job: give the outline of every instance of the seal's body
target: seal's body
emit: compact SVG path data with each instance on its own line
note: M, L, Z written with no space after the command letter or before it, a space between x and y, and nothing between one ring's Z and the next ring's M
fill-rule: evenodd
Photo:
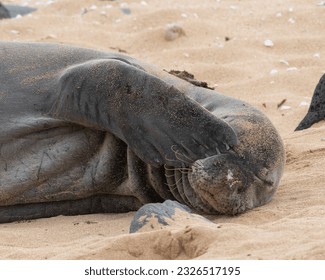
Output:
M146 203L174 199L204 213L222 213L235 214L269 202L279 184L284 164L284 151L282 141L272 124L262 113L243 102L191 84L127 56L54 44L16 43L0 42L0 222L52 216L102 212L119 212L136 210Z
M303 119L301 121L295 130L296 131L303 130L309 128L314 124L320 121L325 120L325 74L323 74L318 83L314 91L309 109L307 113Z
M10 18L10 14L8 10L7 10L5 6L4 7L0 1L0 19L6 18Z

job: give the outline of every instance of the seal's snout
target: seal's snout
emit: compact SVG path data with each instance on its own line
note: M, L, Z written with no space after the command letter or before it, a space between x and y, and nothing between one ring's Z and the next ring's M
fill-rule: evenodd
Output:
M221 154L196 161L192 167L192 172L189 173L189 180L195 192L214 209L214 212L228 214L236 214L245 211L245 204L241 198L241 194L248 188L250 181L253 182L249 178L242 169L234 157L234 156L228 153L229 154Z
M221 154L204 159L199 160L194 163L189 174L189 180L193 189L202 200L207 202L211 208L213 208L215 212L232 215L239 214L253 208L264 204L270 201L274 194L279 181L279 175L277 170L271 171L265 168L257 175L252 170L248 169L247 164L234 155L229 154Z

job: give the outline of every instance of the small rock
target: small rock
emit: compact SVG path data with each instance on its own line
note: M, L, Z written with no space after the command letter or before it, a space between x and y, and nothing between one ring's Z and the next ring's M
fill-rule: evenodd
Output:
M87 8L83 7L82 9L81 7L80 14L81 15L83 15L87 13L88 12Z
M287 110L291 109L291 107L286 105L282 105L280 108L280 110Z
M286 69L287 72L291 72L296 71L299 69L296 67L290 67Z
M295 19L291 18L289 18L288 21L289 23L294 24L295 23Z
M167 24L165 30L165 36L164 36L167 41L172 41L180 37L181 36L185 35L185 33L182 27L179 25L175 23L169 23L171 24Z
M120 6L121 11L125 14L130 15L131 13L131 11L127 3L121 3Z
M194 214L192 214L190 208L175 201L167 200L162 203L153 203L147 204L141 207L135 214L130 224L129 233L143 232L157 230L170 227L185 227L188 225L199 224L197 225L204 226L215 227L215 224L211 222L202 216Z
M55 39L58 37L52 34L50 34L46 36L41 38L42 40L46 39L44 40L51 39Z
M234 5L232 5L231 4L230 9L234 10L238 10L239 7Z
M279 60L279 62L288 66L289 66L289 62L285 60Z
M276 69L272 69L270 72L271 75L274 75L278 74L278 70Z
M93 11L96 10L97 10L97 6L95 5L91 5L89 8L89 10Z
M320 53L315 53L313 56L313 57L318 58L320 58Z
M11 33L17 35L21 33L17 30L10 30Z
M308 106L311 104L309 102L303 101L298 105L301 107Z
M269 39L266 39L264 42L264 46L269 47L273 47L274 45L273 41Z

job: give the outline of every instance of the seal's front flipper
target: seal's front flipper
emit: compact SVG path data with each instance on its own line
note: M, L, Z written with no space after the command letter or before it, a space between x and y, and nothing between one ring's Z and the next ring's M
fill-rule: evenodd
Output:
M181 166L176 153L187 156L193 161L216 154L220 151L227 150L237 144L237 136L233 129L224 121L213 115L194 101L171 85L143 70L120 60L107 59L91 60L85 63L73 66L64 70L58 81L60 88L55 103L52 108L51 115L56 118L99 130L111 132L126 143L134 151L137 156L147 163L156 166L167 164L171 166Z
M307 114L295 130L296 131L302 130L308 128L318 121L325 120L325 73L321 78L314 92L313 96L309 110Z

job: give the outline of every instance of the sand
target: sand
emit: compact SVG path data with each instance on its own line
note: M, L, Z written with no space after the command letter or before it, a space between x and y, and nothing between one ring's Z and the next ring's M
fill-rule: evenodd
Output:
M214 226L195 223L133 234L128 234L129 225L134 213L89 215L69 217L58 217L0 225L0 259L325 259L325 121L321 122L302 132L293 131L306 112L316 84L325 70L325 42L323 34L325 22L323 1L287 0L262 1L256 0L241 1L237 0L222 1L204 0L169 0L123 1L105 1L91 0L71 1L65 0L45 1L29 0L8 1L4 3L27 4L39 10L31 14L13 19L0 21L0 40L67 43L74 45L116 52L125 51L130 55L168 70L186 70L215 88L218 92L247 101L265 113L277 128L285 143L287 158L286 168L279 189L271 203L236 217L220 216L208 216ZM173 40L165 40L165 26L172 23L177 24L185 33Z

